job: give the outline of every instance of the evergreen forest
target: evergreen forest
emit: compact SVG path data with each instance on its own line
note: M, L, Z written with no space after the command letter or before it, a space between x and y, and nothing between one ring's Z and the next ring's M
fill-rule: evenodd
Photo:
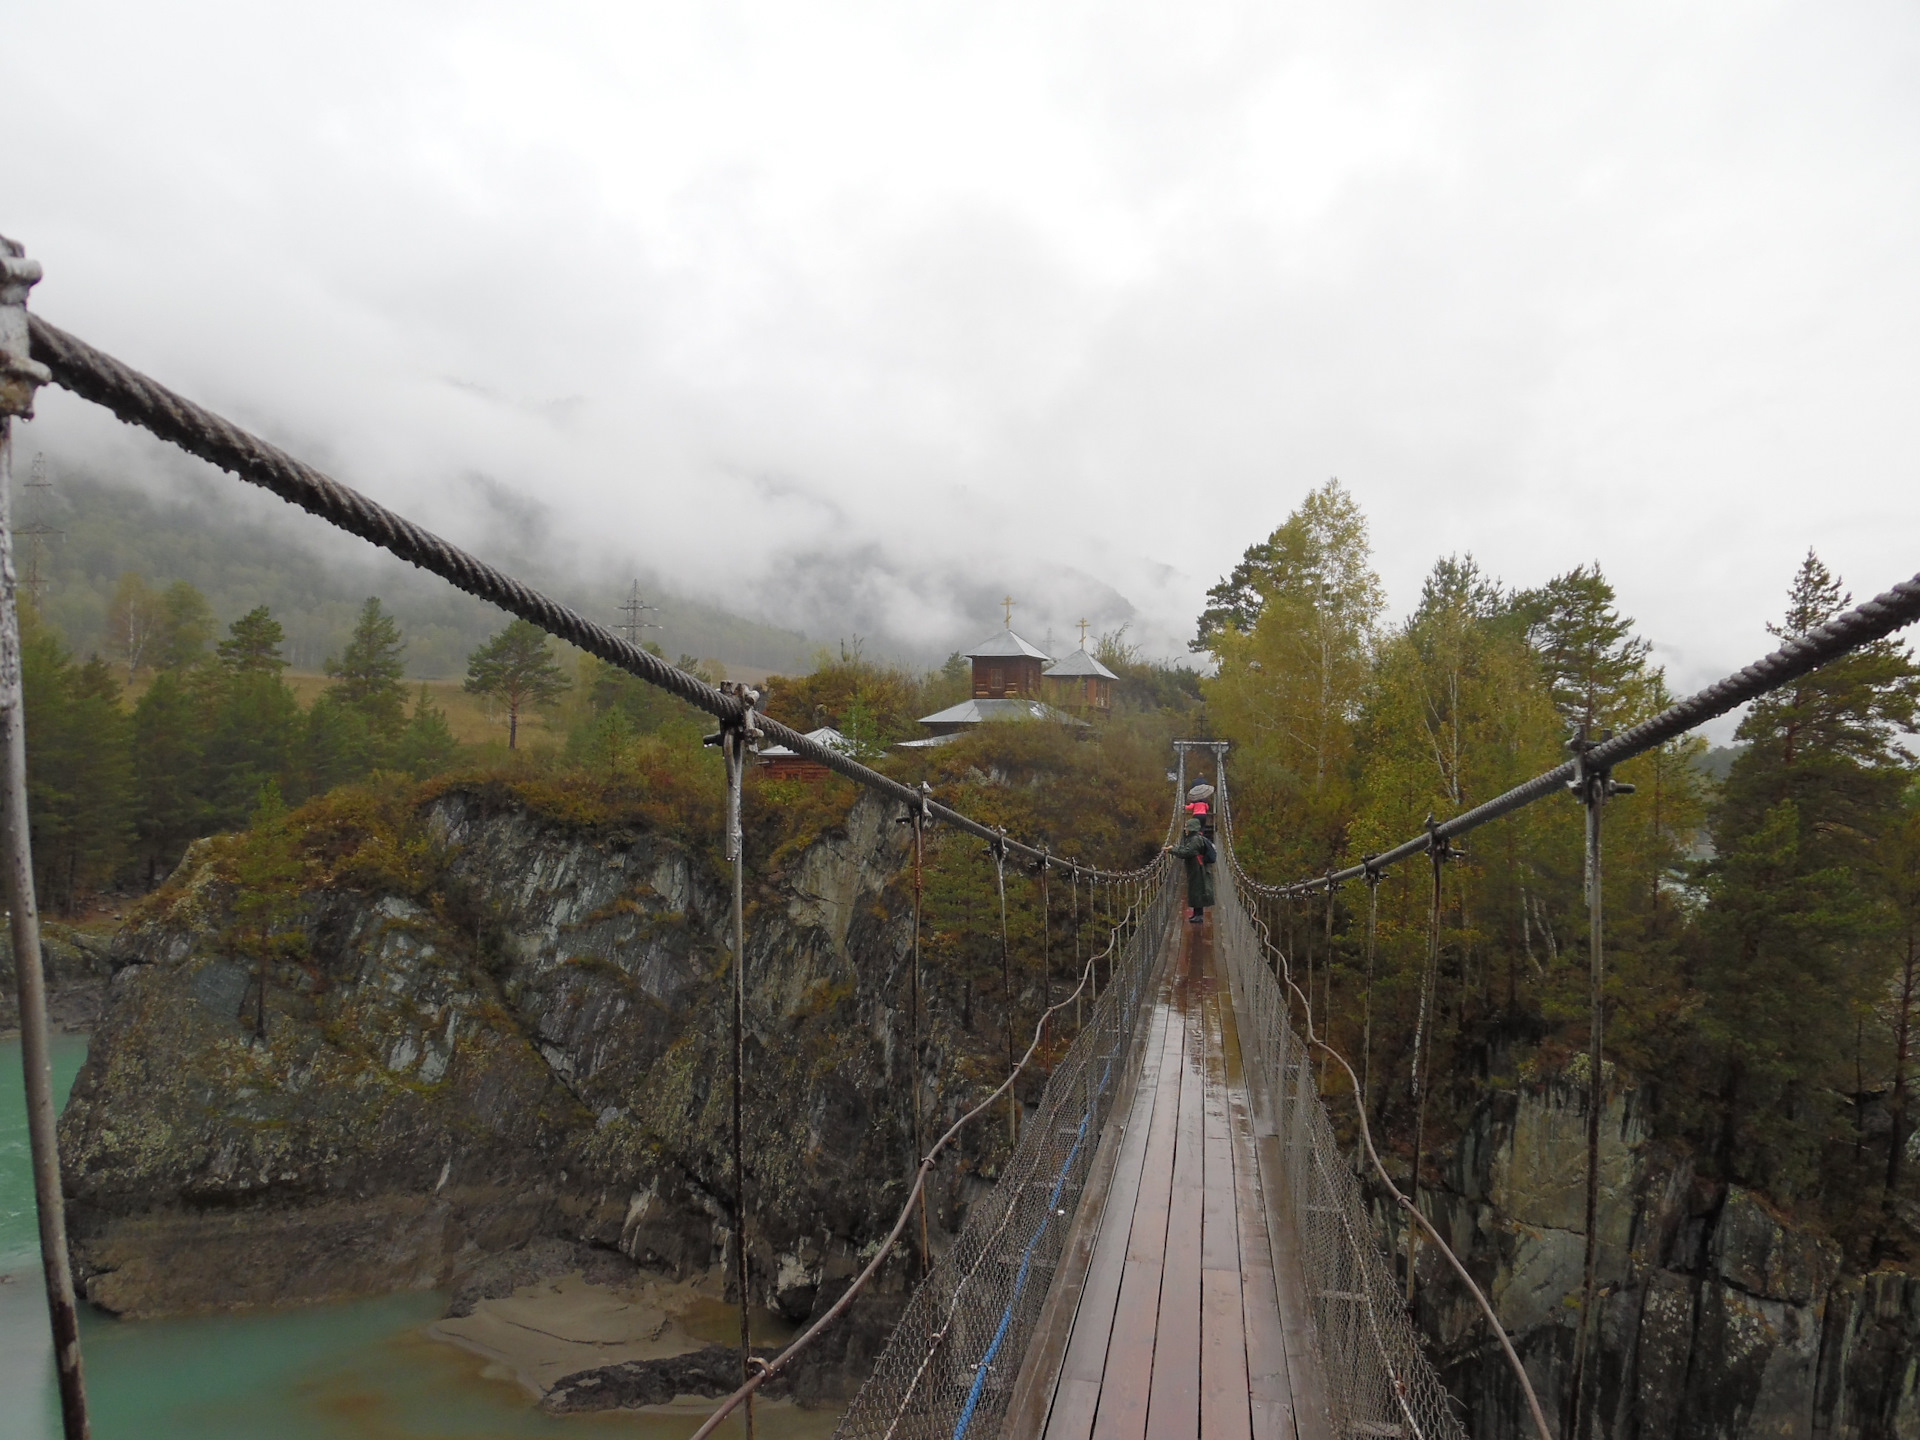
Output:
M1898 639L1875 643L1750 706L1730 753L1684 737L1618 768L1615 779L1635 787L1604 806L1603 882L1608 1063L1640 1086L1658 1132L1691 1148L1703 1175L1756 1188L1844 1243L1854 1264L1904 1263L1920 1252L1911 1095L1920 910L1920 795L1912 749L1920 672ZM1238 855L1259 881L1296 881L1359 862L1564 761L1570 740L1620 731L1672 703L1665 679L1597 563L1515 589L1461 555L1437 562L1408 618L1387 624L1362 512L1336 482L1317 490L1210 592L1193 646L1218 660L1202 687L1209 725L1230 741ZM1589 965L1582 808L1571 795L1543 801L1473 832L1438 874L1424 855L1388 871L1371 898L1365 884L1263 907L1333 1040L1363 1074L1372 1121L1410 1165L1417 1117L1411 1082L1423 982L1432 1002L1423 1180L1437 1181L1447 1144L1488 1090L1534 1085L1587 1067ZM1783 587L1774 636L1800 635L1852 605L1841 581L1810 551ZM1437 966L1428 978L1437 910Z
M1119 677L1114 708L1085 725L987 725L940 748L900 750L923 716L971 693L963 656L927 672L868 659L857 642L819 653L808 671L769 679L764 707L797 730L835 725L861 758L1008 832L1089 864L1126 869L1151 860L1167 833L1171 738L1228 739L1238 857L1258 881L1306 879L1379 852L1562 761L1571 739L1623 728L1671 703L1665 678L1597 563L1517 589L1460 555L1437 561L1407 617L1390 623L1359 507L1332 482L1317 490L1210 591L1192 646L1209 665L1143 658L1122 632L1103 637L1098 654ZM1920 675L1905 644L1886 640L1751 706L1730 749L1683 738L1619 768L1634 789L1605 807L1607 1063L1639 1087L1660 1135L1692 1149L1703 1174L1752 1187L1844 1243L1856 1265L1905 1264L1920 1254L1920 1140L1911 1102L1920 965L1920 794L1912 751ZM568 824L649 826L678 834L720 866L724 779L707 716L516 621L468 651L465 688L493 707L492 738L460 744L433 696L406 677L407 631L379 599L365 599L325 665L328 688L304 703L287 680L283 622L264 604L222 627L191 582L124 583L108 600L113 659L74 651L53 621L23 609L33 840L42 905L57 915L160 884L196 840L218 834L266 919L288 894L333 885L410 885L423 849L420 808L446 786L491 787ZM1586 1067L1588 967L1581 808L1571 796L1547 800L1476 831L1438 877L1424 857L1327 897L1262 907L1331 1037L1363 1073L1371 1122L1404 1171L1415 1153L1411 1071L1417 1032L1431 1044L1423 1177L1432 1184L1469 1115L1491 1092L1545 1084ZM978 841L936 828L928 836L923 937L928 976L993 1054L1068 988L1121 895L997 862ZM748 842L758 884L848 813L858 794L850 782L755 775L748 780ZM1852 603L1842 582L1812 552L1782 583L1775 635L1801 634Z

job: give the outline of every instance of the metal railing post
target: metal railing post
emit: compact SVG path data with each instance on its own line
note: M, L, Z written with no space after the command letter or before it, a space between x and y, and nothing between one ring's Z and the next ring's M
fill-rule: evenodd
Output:
M51 1071L48 1018L30 844L21 638L12 547L11 502L12 418L31 418L35 389L51 377L30 358L26 299L42 272L17 243L0 236L0 829L20 1018L26 1108L45 1286L66 1440L86 1440L90 1434L77 1317L77 1302L68 1253Z
M1603 1054L1604 1032L1604 994L1602 822L1604 804L1612 795L1632 793L1633 786L1613 782L1611 768L1589 764L1587 753L1613 736L1611 729L1588 733L1585 728L1568 746L1575 752L1575 775L1567 786L1584 807L1585 883L1589 924L1589 1026L1584 1259L1580 1325L1577 1333L1569 1396L1568 1440L1577 1440L1591 1416L1585 1401L1588 1351L1598 1334L1594 1321L1597 1281L1599 1188L1599 1153L1605 1094Z

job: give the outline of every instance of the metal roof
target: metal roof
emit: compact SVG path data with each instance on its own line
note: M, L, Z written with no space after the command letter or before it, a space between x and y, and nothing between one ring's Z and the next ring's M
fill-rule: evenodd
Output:
M823 727L808 733L805 738L843 754L852 753L853 745L843 733L832 727ZM786 746L774 745L758 752L760 759L773 759L793 757L798 753Z
M975 698L920 719L921 724L976 724L991 721L1022 720L1050 720L1065 724L1080 725L1085 723L1063 713L1040 701L1023 699Z
M1052 658L1007 628L992 635L968 652L968 658L1009 658L1018 657L1035 658L1045 662Z
M1117 680L1117 676L1106 667L1094 656L1083 649L1076 649L1047 669L1043 673L1046 678L1096 677Z

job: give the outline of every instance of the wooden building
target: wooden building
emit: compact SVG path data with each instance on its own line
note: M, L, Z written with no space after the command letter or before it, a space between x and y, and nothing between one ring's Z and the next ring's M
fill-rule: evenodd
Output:
M1009 626L986 640L969 653L973 671L973 696L977 699L1039 699L1042 695L1042 677L1050 657L1015 633Z
M1044 671L1043 678L1051 702L1072 710L1104 714L1111 713L1114 683L1119 678L1083 647L1074 651Z
M930 739L905 743L908 749L935 745L972 726L992 721L1050 720L1070 724L1082 724L1045 703L1045 670L1051 658L1011 630L1009 625L969 651L973 678L973 697L919 721L934 733Z
M829 772L826 766L785 746L775 745L759 752L757 758L767 778L815 781L824 780ZM845 753L851 749L850 743L842 733L831 727L824 727L808 733L806 738L838 752Z

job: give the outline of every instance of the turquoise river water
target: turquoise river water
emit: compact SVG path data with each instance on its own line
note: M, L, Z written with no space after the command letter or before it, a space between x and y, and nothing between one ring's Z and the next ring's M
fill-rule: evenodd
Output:
M697 1412L550 1417L514 1381L488 1373L488 1362L423 1334L445 1305L437 1293L415 1293L341 1304L163 1321L122 1321L82 1311L84 1361L96 1440L466 1440L519 1440L523 1437L569 1437L573 1440L683 1440L698 1424ZM58 1440L60 1429L39 1263L17 1040L0 1041L0 1440ZM767 1440L821 1440L833 1429L833 1415L773 1405L761 1408L755 1430ZM54 1043L55 1080L62 1103L86 1054L85 1038L62 1035Z

